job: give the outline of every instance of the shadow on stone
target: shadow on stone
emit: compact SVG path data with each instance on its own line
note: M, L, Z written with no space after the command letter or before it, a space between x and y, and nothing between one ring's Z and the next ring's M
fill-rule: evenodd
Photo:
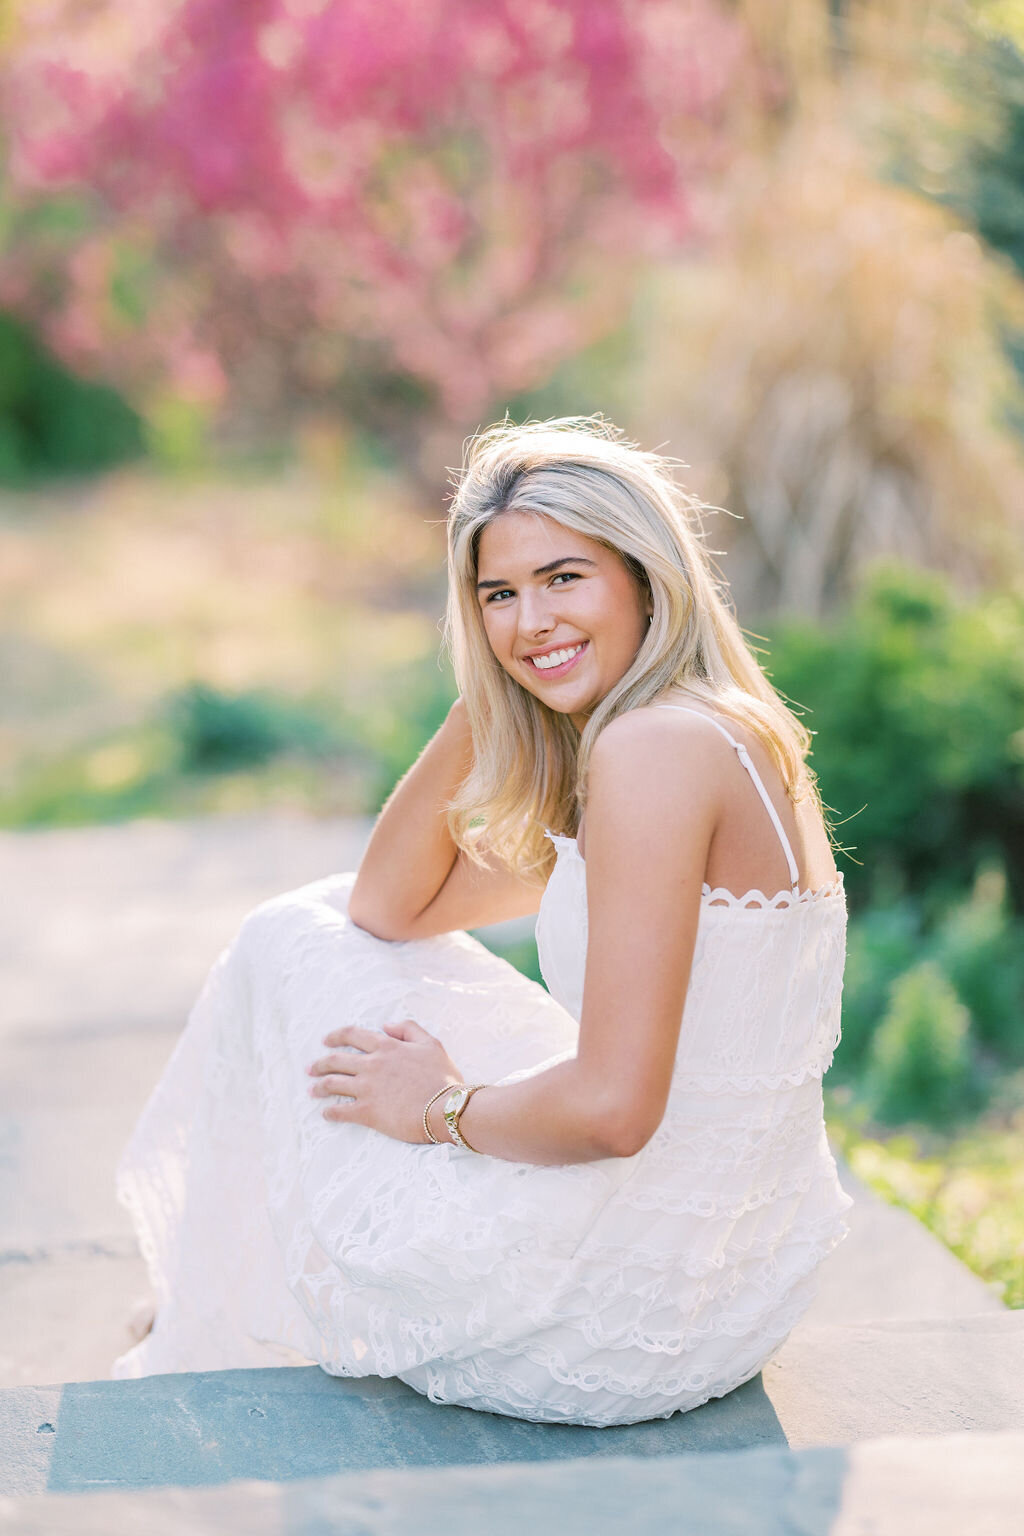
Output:
M0 1503L0 1532L18 1536L109 1536L112 1531L144 1531L147 1536L224 1536L225 1532L245 1532L247 1536L407 1536L408 1532L442 1530L449 1536L521 1536L524 1531L572 1536L751 1536L830 1536L845 1509L848 1457L841 1449L793 1453L777 1446L729 1455L665 1457L642 1461L620 1457L502 1466L380 1470L281 1484L238 1482L216 1488L127 1490L93 1493L87 1498L50 1494ZM855 1527L885 1536L905 1536L905 1523L876 1522L881 1500L858 1500L855 1516L872 1516ZM962 1536L964 1525L937 1520L929 1510L929 1536ZM985 1526L996 1536L1017 1536L1012 1526Z
M37 1465L31 1491L74 1492L104 1488L213 1485L242 1478L281 1481L376 1469L538 1462L598 1456L656 1457L787 1443L759 1376L725 1398L673 1419L600 1429L569 1425L542 1425L466 1409L438 1406L395 1380L333 1378L314 1367L173 1375L132 1381L71 1384L56 1390L47 1418L56 1432L34 1436Z

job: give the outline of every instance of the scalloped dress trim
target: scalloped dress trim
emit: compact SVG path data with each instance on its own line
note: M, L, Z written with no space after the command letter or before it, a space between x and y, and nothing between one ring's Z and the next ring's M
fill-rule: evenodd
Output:
M781 911L791 907L812 904L824 899L836 899L845 897L844 875L841 870L833 880L815 889L808 888L797 893L785 889L770 896L755 887L740 896L722 887L713 888L706 882L702 883L701 899L705 906L714 909L752 912L763 911ZM585 860L574 837L555 833L546 827L543 834L554 843L557 849L559 845L568 846L580 864L585 866Z

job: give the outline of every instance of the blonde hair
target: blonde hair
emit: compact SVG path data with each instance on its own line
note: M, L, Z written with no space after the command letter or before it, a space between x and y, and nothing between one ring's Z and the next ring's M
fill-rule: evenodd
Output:
M475 763L448 807L448 823L455 843L477 860L485 848L523 876L547 875L555 852L543 829L575 835L585 806L587 766L597 736L612 720L678 686L752 730L766 746L794 802L815 791L814 776L804 764L811 735L771 686L745 641L725 595L726 587L703 544L702 504L675 483L675 460L644 451L601 416L495 424L468 440L448 518L448 598L445 637L472 732ZM653 618L631 666L591 713L581 736L567 715L552 711L501 667L486 637L476 588L480 534L489 522L506 512L540 513L618 553L653 603Z

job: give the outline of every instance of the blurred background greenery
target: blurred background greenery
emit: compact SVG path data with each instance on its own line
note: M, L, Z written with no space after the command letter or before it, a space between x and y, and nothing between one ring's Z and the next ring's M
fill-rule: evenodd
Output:
M852 913L842 1041L830 1081L830 1125L858 1172L923 1218L1016 1306L1024 1301L1024 3L656 3L574 3L440 9L424 2L396 29L401 0L370 13L339 0L248 9L238 0L187 0L169 7L54 3L0 9L6 152L0 202L0 822L11 829L289 807L321 816L372 812L441 720L454 690L438 651L446 474L467 432L491 419L602 410L640 440L686 459L690 488L716 507L707 530L763 665L815 732L814 761L839 842ZM347 95L312 67L318 57L338 65ZM536 976L536 950L523 943L507 956Z

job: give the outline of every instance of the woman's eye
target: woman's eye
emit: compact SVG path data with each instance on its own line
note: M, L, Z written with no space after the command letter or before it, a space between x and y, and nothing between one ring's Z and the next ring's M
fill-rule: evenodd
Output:
M490 604L507 597L515 595L513 589L497 589L487 597L486 602ZM579 573L569 572L558 572L551 579L552 583L566 579L573 581L579 579Z

